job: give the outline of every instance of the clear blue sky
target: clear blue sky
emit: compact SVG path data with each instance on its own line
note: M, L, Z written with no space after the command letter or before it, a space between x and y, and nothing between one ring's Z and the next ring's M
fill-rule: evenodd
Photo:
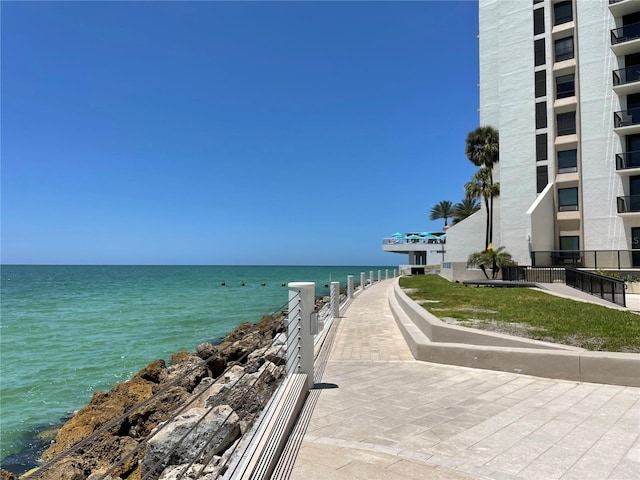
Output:
M49 264L223 264L394 265L405 262L405 256L381 252L382 239L397 232L442 230L442 221L429 222L429 209L440 200L461 201L464 184L476 170L463 154L466 133L478 126L477 3L464 1L358 2L1 2L1 99L2 263Z

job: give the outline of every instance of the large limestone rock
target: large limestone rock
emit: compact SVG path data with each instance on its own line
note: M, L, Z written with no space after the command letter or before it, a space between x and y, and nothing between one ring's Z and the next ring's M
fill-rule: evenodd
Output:
M229 405L220 405L212 408L192 408L185 413L168 422L161 424L154 430L152 438L148 441L147 446L142 462L142 476L148 475L152 478L156 478L169 465L176 465L187 464L192 461L199 462L223 451L240 436L239 423L240 419Z
M257 324L244 323L225 338L222 344L216 346L206 343L199 346L196 353L180 352L173 354L169 368L162 359L152 362L129 381L115 385L109 393L96 392L88 405L76 413L59 431L52 446L43 455L43 461L60 458L47 472L40 472L40 480L82 480L95 473L109 472L112 479L136 480L141 478L143 464L154 469L155 479L166 466L166 475L175 475L176 465L187 465L191 460L181 463L186 452L167 452L169 461L162 461L162 469L149 466L153 454L159 461L164 429L157 429L160 437L154 436L146 447L144 442L161 423L175 424L169 431L184 431L185 425L194 425L200 415L202 425L195 426L189 450L196 451L201 430L213 429L211 417L202 415L202 411L214 410L220 414L231 408L229 425L220 428L220 438L214 438L204 451L223 459L232 453L223 450L251 425L257 413L270 397L284 373L285 335L277 335L284 330L283 317L264 316ZM225 469L225 461L216 459L207 468L205 479ZM77 445L82 441L87 443L62 457L61 453ZM181 420L167 421L175 414ZM100 436L95 433L104 428Z

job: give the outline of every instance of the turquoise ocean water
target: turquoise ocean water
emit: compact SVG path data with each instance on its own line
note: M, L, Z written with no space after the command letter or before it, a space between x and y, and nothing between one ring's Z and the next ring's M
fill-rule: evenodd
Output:
M319 267L281 266L20 266L9 265L1 267L0 318L0 463L3 468L19 472L31 467L43 445L35 440L35 433L55 425L74 411L87 404L95 390L107 391L116 383L126 380L154 359L163 358L168 362L172 353L182 350L194 351L201 342L218 341L243 321L256 322L262 315L285 309L289 291L283 284L298 281L316 281L316 295L327 295L329 281L339 281L342 288L346 285L347 275L353 275L355 284L359 284L360 272L383 271L394 267L360 266Z

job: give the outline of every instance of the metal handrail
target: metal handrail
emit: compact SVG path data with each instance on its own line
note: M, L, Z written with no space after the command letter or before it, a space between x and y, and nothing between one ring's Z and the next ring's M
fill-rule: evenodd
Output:
M640 65L634 65L632 66L628 66L624 68L613 71L613 85L615 86L624 85L630 83L635 82L640 80Z
M531 264L535 267L559 267L572 266L597 270L599 269L620 270L633 270L640 269L640 249L627 249L625 250L536 250L531 252Z
M640 22L628 25L611 30L611 44L615 45L640 38Z
M594 296L596 296L616 304L626 307L625 287L625 281L600 274L575 269L567 266L565 276L567 285L580 290Z
M617 197L617 212L621 213L640 212L640 195L630 195L628 196L621 196Z
M621 153L616 153L616 170L623 170L635 168L640 168L640 150L636 151L633 151Z
M635 108L614 112L614 126L615 128L627 126L640 124L640 106Z
M442 245L446 243L444 240L431 239L421 238L383 238L383 245L411 244L421 244L438 245Z

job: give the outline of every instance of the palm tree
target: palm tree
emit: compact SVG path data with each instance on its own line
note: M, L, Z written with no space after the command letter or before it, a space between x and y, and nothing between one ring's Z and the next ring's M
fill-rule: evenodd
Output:
M474 213L480 210L480 204L477 198L471 197L467 195L462 201L454 205L453 210L453 224L455 224L470 216Z
M477 252L473 253L468 257L467 264L468 267L479 267L482 271L488 280L487 268L490 268L492 273L491 279L495 279L500 269L505 266L514 264L511 254L504 251L505 247L502 246L494 250L491 244L490 244L487 249L481 252Z
M448 224L447 219L453 216L453 203L448 200L443 200L430 209L430 220L444 219L444 227L446 228Z
M470 132L466 139L465 154L474 165L488 170L488 183L490 187L494 184L493 177L493 167L499 160L499 134L497 130L490 126L481 126ZM489 221L487 225L487 232L488 243L493 242L493 194L489 198L489 202L485 205L488 209Z
M464 187L467 196L473 199L478 199L483 198L486 212L485 248L486 250L491 242L490 229L491 231L491 213L490 202L492 198L499 195L500 186L499 183L492 183L491 180L490 170L486 167L481 167L473 176L470 182L466 183Z

